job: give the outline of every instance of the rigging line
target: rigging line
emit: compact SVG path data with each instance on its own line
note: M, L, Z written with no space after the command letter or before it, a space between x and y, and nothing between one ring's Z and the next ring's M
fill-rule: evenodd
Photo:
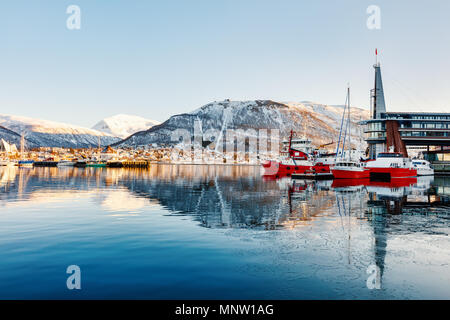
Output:
M341 158L345 157L344 156L345 147L347 135L348 127L349 119L347 119L346 126L344 134L344 137L342 149Z
M348 110L347 115L347 120L344 137L342 150L341 157L342 158L344 157L345 147L347 136L347 131L349 135L349 155L348 157L350 161L351 146L350 144L351 140L350 134L351 136L350 128L351 124L350 111L350 101L349 90L348 88L347 95Z
M348 94L346 96L344 108L343 115L342 115L340 128L338 142L337 144L336 155L335 159L337 159L340 146L341 137L342 133L342 129L345 117L345 114L347 106Z
M400 89L402 94L408 99L417 107L418 107L419 111L424 112L425 110L419 105L417 105L417 101L423 105L423 101L424 102L430 106L434 104L427 98L419 94L414 90L403 84L398 80L394 77L393 77L391 73L385 71L388 77L388 82L390 81Z
M423 112L424 111L418 101L412 97L410 95L399 83L394 80L391 79L390 81L394 86L397 90L398 93L405 99L415 108L416 108L421 112Z

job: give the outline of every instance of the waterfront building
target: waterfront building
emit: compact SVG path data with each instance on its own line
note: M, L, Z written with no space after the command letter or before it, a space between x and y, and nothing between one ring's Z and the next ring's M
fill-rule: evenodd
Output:
M364 126L365 140L368 144L368 155L370 159L375 159L380 152L387 152L392 150L395 152L401 152L406 158L408 155L408 147L422 148L426 157L430 160L438 160L437 154L450 153L450 113L412 112L397 112L387 111L384 96L380 64L378 63L374 65L375 73L375 82L374 89L371 90L371 98L370 119L359 122Z

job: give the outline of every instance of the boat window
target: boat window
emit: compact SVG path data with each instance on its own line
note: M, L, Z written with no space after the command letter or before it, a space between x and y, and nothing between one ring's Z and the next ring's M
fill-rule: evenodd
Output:
M401 153L379 153L378 156L380 158L401 158L403 157Z

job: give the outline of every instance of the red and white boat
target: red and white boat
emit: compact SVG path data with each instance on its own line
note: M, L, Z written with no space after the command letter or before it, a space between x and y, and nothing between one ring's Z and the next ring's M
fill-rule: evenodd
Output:
M396 152L383 152L379 153L376 160L367 161L366 166L370 173L370 178L396 178L417 177L417 169L414 167L410 158L404 157L402 153Z
M315 162L313 156L314 149L310 140L305 137L298 138L294 138L294 133L292 132L288 141L283 141L283 148L281 152L281 156L282 160L278 161L274 160L268 160L262 163L264 170L264 175L269 176L290 176L293 174L299 174L301 175L310 172L314 172L317 174L330 175L330 165L322 162Z
M370 170L365 167L364 162L349 160L338 160L335 165L331 170L332 174L335 179L362 179L370 177Z

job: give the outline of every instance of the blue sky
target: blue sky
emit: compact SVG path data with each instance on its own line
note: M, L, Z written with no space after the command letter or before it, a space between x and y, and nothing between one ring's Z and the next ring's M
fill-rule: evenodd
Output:
M387 108L392 111L425 110L450 112L450 35L450 1L366 1L362 0L270 1L262 0L118 1L82 0L24 1L17 0L0 3L1 70L0 75L0 112L67 122L90 127L102 118L119 113L133 114L162 121L174 114L188 112L212 101L221 100L273 99L280 101L297 101L308 100L331 104L344 104L347 84L351 84L353 105L369 106L369 91L373 85L374 48L379 47L386 96ZM73 3L81 8L81 30L68 30L66 8ZM368 30L366 8L373 3L381 8L381 30Z

